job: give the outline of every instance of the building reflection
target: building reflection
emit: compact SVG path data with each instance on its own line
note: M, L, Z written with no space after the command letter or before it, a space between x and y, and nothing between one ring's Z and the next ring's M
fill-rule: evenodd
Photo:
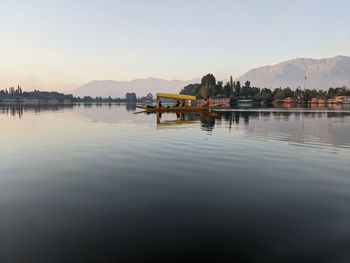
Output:
M175 113L157 114L157 128L182 126L199 124L201 129L209 134L211 134L215 128L221 129L236 130L244 131L246 135L253 136L257 136L263 138L291 142L296 143L296 146L311 145L315 145L315 147L322 147L322 143L333 145L350 145L350 139L348 135L349 123L344 118L350 118L350 111L309 111L305 110L301 111L241 111L231 111L221 112L180 114L176 115ZM330 128L324 129L325 122ZM336 125L340 123L341 121L342 125Z
M212 131L216 125L220 126L224 123L230 128L235 125L243 124L247 127L251 121L258 120L270 120L281 121L300 120L301 117L311 119L327 117L328 118L342 118L350 116L350 112L338 111L293 111L248 111L232 111L220 112L198 113L156 113L157 124L161 125L165 123L181 124L182 125L187 123L192 124L195 122L200 122L201 128L206 131ZM162 116L167 115L167 120L162 120ZM153 113L147 113L150 115Z

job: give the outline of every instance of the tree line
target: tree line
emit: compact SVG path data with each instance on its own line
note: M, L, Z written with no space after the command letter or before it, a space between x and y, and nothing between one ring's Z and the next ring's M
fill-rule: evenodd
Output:
M298 99L307 102L313 98L326 99L334 98L336 96L350 96L350 90L344 86L335 88L331 87L326 91L322 90L314 90L297 88L295 91L288 87L284 88L280 87L273 90L268 88L252 87L250 81L246 81L243 85L240 81L233 81L232 76L229 81L224 84L222 80L217 82L213 74L207 74L201 78L201 83L189 84L181 90L180 94L191 95L195 96L200 99L209 97L214 98L230 98L232 102L242 99L249 99L256 102L270 102L282 100L286 98ZM71 94L65 94L53 91L49 92L35 90L33 91L23 91L21 87L18 84L17 88L11 87L0 90L0 100L12 99L16 100L25 99L34 99L45 100L54 99L60 102L65 101L91 103L125 103L148 102L153 102L153 96L150 92L147 96L139 97L134 93L126 93L125 98L113 98L110 96L106 98L86 96L82 97L75 97Z
M60 101L71 100L73 99L73 95L69 94L68 95L61 93L53 91L51 92L40 91L36 90L32 91L23 91L21 87L18 84L17 88L12 87L3 89L4 90L0 90L0 100L3 99L12 99L16 100L23 99L36 99L47 100L54 99Z
M14 87L6 88L0 91L0 102L3 100L8 100L19 101L22 99L27 99L50 100L57 100L58 102L69 101L73 102L96 103L122 103L151 102L153 101L153 95L150 93L145 96L139 97L134 93L126 93L125 98L113 98L109 95L107 98L86 96L82 97L75 97L71 94L65 94L53 91L52 92L40 91L36 90L32 91L23 91L19 84L16 88Z
M337 96L350 96L350 90L344 86L335 88L331 87L327 91L321 90L301 89L300 87L295 90L293 90L289 87L284 88L280 87L273 90L265 87L263 88L251 86L250 81L246 81L243 85L240 81L233 81L232 76L230 77L230 81L225 83L225 86L222 81L216 81L216 80L213 74L208 74L201 78L201 83L190 84L183 88L180 93L186 95L193 95L199 98L206 98L210 97L215 98L231 98L232 101L243 99L249 99L258 102L272 102L276 100L282 100L289 97L293 99L301 99L305 101L309 101L313 98L317 98L328 99Z
M126 93L125 98L113 98L110 96L106 97L108 98L98 97L84 96L83 98L79 97L74 97L72 101L75 102L79 102L92 103L96 102L97 103L135 103L140 102L144 103L149 102L153 102L153 95L150 93L145 96L139 97L137 97L136 93L131 92L133 93Z

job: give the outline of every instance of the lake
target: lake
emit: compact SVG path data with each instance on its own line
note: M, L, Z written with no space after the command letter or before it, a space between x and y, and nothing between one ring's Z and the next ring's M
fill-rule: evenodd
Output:
M204 114L134 114L136 107L121 105L80 105L68 107L27 108L0 107L0 262L185 262L350 262L350 110L299 109L240 109Z

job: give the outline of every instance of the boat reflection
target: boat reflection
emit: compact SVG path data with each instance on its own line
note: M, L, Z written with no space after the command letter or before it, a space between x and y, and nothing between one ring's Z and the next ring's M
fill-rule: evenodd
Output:
M161 113L157 112L159 113L155 113L156 117L157 128L162 128L166 127L168 128L181 126L192 125L200 123L203 130L208 131L213 131L216 122L220 122L221 118L220 119L221 114L214 112L203 112L183 113L185 112L177 113Z
M229 132L243 132L246 136L258 139L269 139L289 142L294 143L298 146L309 145L322 149L325 145L329 145L350 148L350 140L348 136L348 131L350 128L350 111L258 111L236 111L216 112L203 113L181 114L170 113L157 115L157 128L182 126L191 125L199 125L201 129L210 135L214 129L225 129ZM325 126L330 128L324 130Z
M156 113L156 117L157 127L171 127L171 126L175 127L178 125L182 125L200 123L202 130L210 132L214 129L216 125L220 125L224 122L229 124L229 129L233 125L242 122L246 125L250 124L249 123L249 119L252 118L254 119L259 118L260 114L259 112L242 111L235 111L231 112L213 112L191 113ZM270 117L270 112L264 112L261 116ZM289 114L286 115L289 116Z
M322 144L343 147L350 147L350 139L348 135L350 128L350 111L343 106L338 109L339 105L333 105L335 109L293 108L295 109L277 108L266 108L234 109L211 112L177 113L150 113L134 114L133 107L127 107L124 105L94 105L76 104L78 105L54 106L0 106L0 117L9 116L20 119L27 114L30 119L38 113L58 112L65 111L66 116L71 116L68 118L84 118L87 122L100 123L109 123L123 126L133 123L142 127L153 127L155 123L157 129L170 129L179 127L199 129L205 132L209 135L216 129L220 132L228 132L234 134L239 133L240 135L249 136L256 139L261 139L285 141L295 143L299 145L314 145L318 147L323 147ZM52 115L52 121L55 121Z
M197 121L193 119L189 119L184 113L174 114L170 114L174 117L171 119L162 119L162 113L158 112L157 114L156 112L157 128L167 128L181 126L188 125L192 125L197 123Z

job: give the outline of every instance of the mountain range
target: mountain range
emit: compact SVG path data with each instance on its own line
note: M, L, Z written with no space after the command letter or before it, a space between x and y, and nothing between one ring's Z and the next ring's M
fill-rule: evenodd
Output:
M350 57L342 56L336 56L336 57L320 59L300 58L290 60L274 65L265 66L253 69L238 78L242 82L248 80L251 82L251 86L274 88L283 87L288 87L295 89L299 87L304 88L304 82L307 89L319 89L326 90L330 87L340 87L344 85L350 88Z
M285 61L275 65L270 65L252 69L235 80L239 80L243 83L248 80L251 82L251 86L274 88L283 87L288 87L295 89L299 87L303 88L305 83L306 88L313 89L321 89L325 90L331 87L338 87L345 86L350 87L350 57L344 56L336 56L336 57L320 59L301 58ZM154 94L160 92L178 93L185 85L200 82L200 78L195 78L187 81L179 80L167 80L156 78L149 78L147 79L137 79L130 81L100 80L95 80L81 86L73 90L72 94L76 96L109 97L125 97L126 92L134 92L139 96L144 96L150 93Z
M147 79L137 79L130 81L103 80L95 80L83 85L72 91L72 95L83 97L83 96L102 97L106 97L111 96L112 98L121 97L119 98L125 97L126 92L135 92L139 96L145 96L149 93L156 94L154 93L160 92L177 93L185 86L191 83L196 83L201 81L197 78L185 81L181 80L167 80L156 78L149 78Z

